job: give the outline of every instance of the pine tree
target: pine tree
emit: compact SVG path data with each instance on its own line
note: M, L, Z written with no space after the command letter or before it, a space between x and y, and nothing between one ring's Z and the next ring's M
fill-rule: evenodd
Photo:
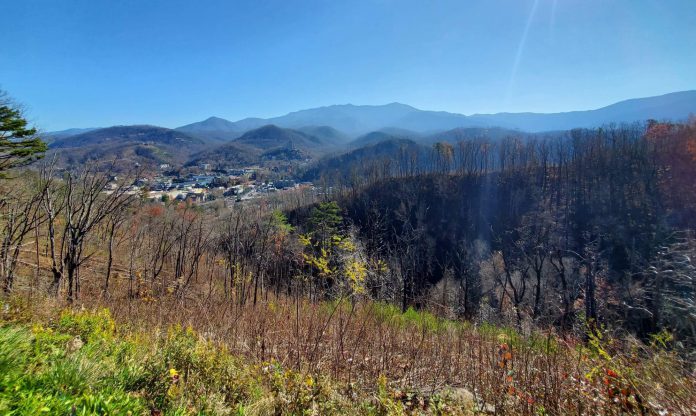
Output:
M35 128L29 128L27 122L22 116L20 109L8 100L4 99L4 95L0 90L0 176L4 176L7 170L15 167L24 165L33 161L40 157L47 149L46 145L40 138L36 136L37 132Z

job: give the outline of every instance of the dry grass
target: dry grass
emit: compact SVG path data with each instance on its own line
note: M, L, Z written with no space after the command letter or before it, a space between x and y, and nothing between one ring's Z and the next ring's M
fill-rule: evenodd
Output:
M404 313L390 305L368 301L352 302L348 299L318 303L283 297L272 297L254 305L200 295L180 299L172 297L136 299L115 295L108 300L98 300L84 289L80 307L108 306L117 322L141 330L162 331L174 324L189 326L206 338L223 344L229 352L257 363L278 362L281 366L301 373L331 378L348 397L362 397L366 394L377 394L381 379L395 400L411 401L413 397L427 397L456 388L464 388L473 394L479 410L507 414L694 414L696 410L696 380L686 364L675 355L657 344L649 346L630 338L612 339L606 333L602 338L594 337L588 342L575 339L562 339L552 334L536 333L523 337L513 330L440 319L429 313L410 310ZM34 313L41 315L41 307L36 306Z
M670 342L666 336L649 345L624 335L607 332L589 340L557 336L553 333L535 332L523 336L513 329L441 319L427 312L410 310L405 313L388 304L347 298L326 302L311 302L303 297L293 298L266 291L258 304L223 297L222 290L204 279L189 289L183 298L165 294L155 298L143 289L139 298L127 298L128 280L115 278L109 299L102 298L97 272L86 268L82 277L81 297L71 308L109 308L117 322L131 328L165 333L172 324L190 326L203 337L220 343L232 354L259 364L273 362L303 374L329 378L348 397L379 396L381 380L393 400L410 403L417 397L425 398L460 387L472 393L479 410L505 414L696 414L696 375L692 366L670 351ZM20 288L24 299L31 293L31 315L44 320L67 305L44 297L45 289L26 282Z

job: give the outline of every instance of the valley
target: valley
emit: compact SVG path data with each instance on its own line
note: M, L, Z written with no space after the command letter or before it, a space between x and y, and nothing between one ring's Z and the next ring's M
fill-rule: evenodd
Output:
M0 70L0 415L131 416L696 416L696 4L693 0L299 1L210 0L176 1L31 0L2 3Z

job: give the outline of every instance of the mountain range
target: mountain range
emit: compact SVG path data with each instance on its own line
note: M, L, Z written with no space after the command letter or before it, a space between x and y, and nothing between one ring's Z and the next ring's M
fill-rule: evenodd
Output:
M401 103L394 103L383 105L335 105L292 112L283 116L264 119L260 118L247 118L234 122L214 117L176 129L185 133L213 139L226 139L236 137L249 130L271 124L281 127L297 129L309 126L328 126L349 136L355 137L375 131L386 129L399 129L419 133L430 133L462 127L490 128L497 127L534 133L548 131L598 127L610 123L626 123L656 119L683 120L696 111L696 90L691 90L644 98L631 99L593 110L552 113L505 113L464 115L450 112L421 110Z
M611 123L643 122L649 119L681 121L696 113L696 90L673 93L654 97L628 100L595 110L543 114L539 113L509 113L464 115L446 112L426 111L398 103L377 106L371 105L336 105L299 111L268 119L248 118L235 122L215 117L174 129L148 125L118 126L105 128L73 129L45 134L51 151L66 165L80 164L90 160L117 160L127 165L135 163L152 165L163 164L189 165L211 163L217 166L235 166L278 161L300 161L315 160L327 155L335 156L384 142L392 142L378 147L371 147L353 155L367 155L382 156L397 147L429 146L438 141L454 142L471 138L486 138L496 140L507 136L530 137L545 132L596 127ZM328 164L334 168L336 163L354 158L347 153L344 157Z
M151 165L165 163L183 163L188 160L190 154L201 150L210 143L204 139L187 135L178 131L157 126L143 125L132 126L117 126L106 128L88 130L75 135L62 137L54 137L49 143L49 151L58 156L58 161L65 165L83 164L89 161L114 161L120 164L132 165L135 163Z

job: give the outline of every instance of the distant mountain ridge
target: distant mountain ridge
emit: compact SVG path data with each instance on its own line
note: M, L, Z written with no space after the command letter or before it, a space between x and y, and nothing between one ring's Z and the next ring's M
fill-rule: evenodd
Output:
M266 125L247 132L235 139L208 148L191 156L188 165L208 163L218 167L228 166L232 164L246 164L272 160L304 160L322 155L335 148L332 140L336 138L340 133L330 128L311 128L305 129L317 133L313 135L305 131L283 128L273 125Z
M208 119L198 122L176 128L176 130L190 135L203 137L215 140L230 140L239 136L242 132L233 122L217 117L209 117Z
M467 139L485 138L495 140L510 136L532 137L542 132L562 131L574 128L591 128L613 123L643 122L649 119L682 121L696 112L696 91L685 91L654 97L627 100L595 110L543 114L537 113L509 113L464 115L452 113L420 110L404 104L394 103L383 105L338 105L298 111L270 119L249 118L234 122L218 117L214 117L174 129L147 125L119 126L97 129L73 129L47 134L51 153L58 153L66 165L80 164L90 160L119 160L124 163L157 164L187 164L212 162L219 166L260 163L266 161L305 161L325 157L387 141L404 144L403 139L425 147L439 141L456 142ZM365 155L384 157L396 147L384 145L370 148ZM337 160L349 161L356 158L345 157ZM334 160L325 166L336 165Z
M399 129L428 134L458 128L488 128L495 127L532 132L598 127L610 123L623 123L640 122L649 119L685 120L690 114L696 113L696 90L691 90L644 98L629 99L597 109L591 110L554 113L506 113L465 115L440 111L431 111L421 110L404 104L394 103L383 105L335 105L291 112L283 116L265 119L249 118L233 122L215 117L214 123L210 119L178 128L178 130L195 135L209 134L210 125L215 124L218 136L222 128L230 136L270 124L281 127L297 129L307 126L327 126L353 137L385 129Z
M105 128L92 130L75 135L62 138L51 143L50 148L62 148L81 147L95 145L105 145L111 142L149 142L161 144L181 146L206 144L204 140L192 137L174 130L156 126L146 125L132 125L128 126L116 126Z
M257 148L264 150L269 150L281 147L298 147L307 149L323 145L323 142L317 137L296 130L281 128L274 125L267 125L248 132L233 141L236 143Z
M58 161L67 166L82 164L91 161L116 161L121 164L126 165L140 164L152 166L165 163L183 163L191 154L204 148L208 145L208 141L188 135L182 132L161 127L146 125L134 125L132 126L120 126L91 130L75 135L57 139L49 144L49 152L58 156Z
M67 137L74 136L80 134L90 132L99 128L70 128L63 130L58 131L46 132L41 134L42 139L48 143Z

